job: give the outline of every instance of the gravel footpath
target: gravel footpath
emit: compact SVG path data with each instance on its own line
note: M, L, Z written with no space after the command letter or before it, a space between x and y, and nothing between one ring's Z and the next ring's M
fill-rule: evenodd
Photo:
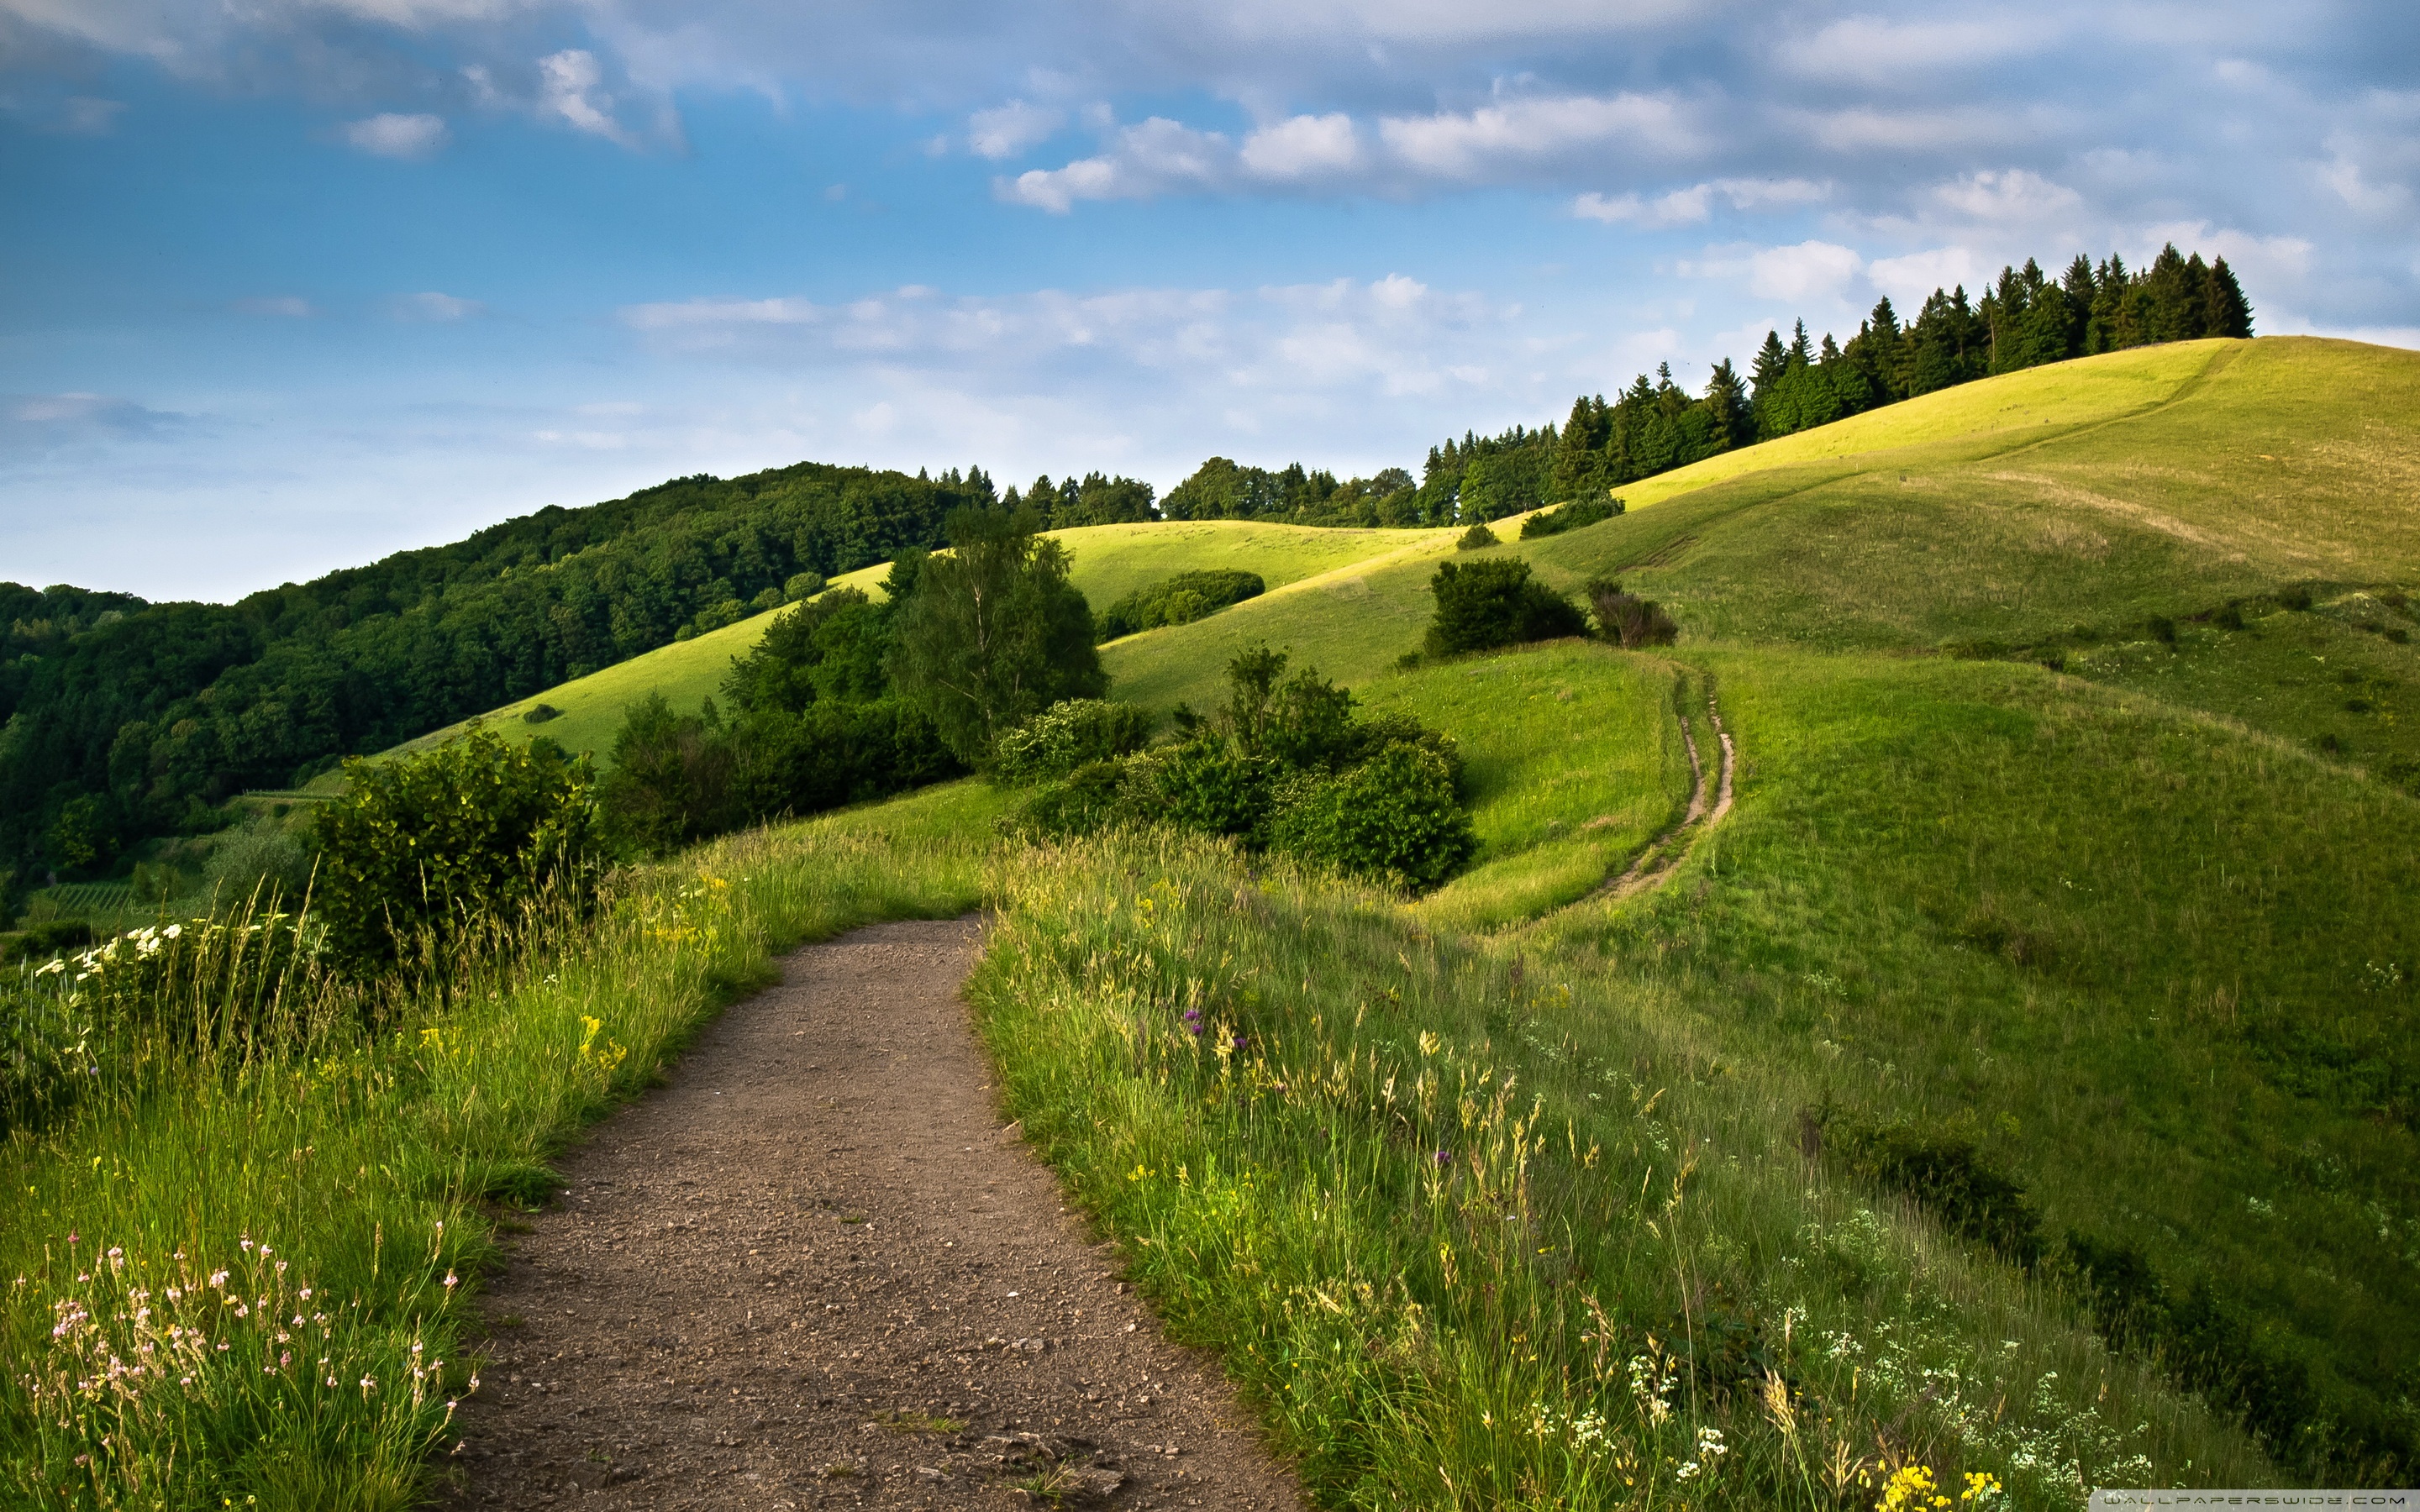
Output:
M1298 1489L1264 1450L1213 1362L1170 1344L1120 1274L1114 1252L1093 1244L1049 1173L999 1120L990 1072L958 993L982 947L979 919L876 925L786 959L783 984L730 1009L676 1065L669 1085L618 1113L561 1164L565 1196L525 1222L482 1299L491 1334L481 1390L464 1402L445 1504L458 1507L733 1508L1068 1506L1299 1508Z

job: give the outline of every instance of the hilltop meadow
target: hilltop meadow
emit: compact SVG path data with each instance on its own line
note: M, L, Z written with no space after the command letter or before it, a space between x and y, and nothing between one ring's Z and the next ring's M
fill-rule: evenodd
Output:
M2077 294L2021 277L1978 330L2065 332L2040 361L1983 355L1958 375L1827 412L1814 396L1881 345L1780 363L1758 388L1799 406L1721 448L1642 476L1617 429L1568 453L1456 445L1455 466L1533 478L1500 509L1436 517L1413 483L1211 470L1186 499L1337 500L1360 526L1269 517L1062 521L1030 502L935 517L742 615L396 734L375 759L240 801L209 919L126 894L27 918L1 1092L18 1220L6 1229L4 1474L25 1505L407 1507L430 1492L479 1354L478 1280L504 1229L555 1196L551 1163L799 945L882 918L990 917L967 999L1015 1122L1176 1338L1211 1350L1320 1506L2074 1508L2091 1487L2405 1485L2420 1454L2420 1063L2412 1050L2420 921L2408 898L2420 829L2420 356L2317 338L2117 340L2153 305L2086 264ZM459 794L442 866L402 840ZM1145 601L1163 624L1094 641L1095 615Z

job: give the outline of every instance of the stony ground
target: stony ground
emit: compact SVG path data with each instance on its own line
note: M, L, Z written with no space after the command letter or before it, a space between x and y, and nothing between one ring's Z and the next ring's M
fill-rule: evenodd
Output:
M989 1071L957 992L980 949L979 921L880 925L789 957L783 984L729 1011L679 1063L669 1085L618 1114L563 1163L563 1196L522 1222L483 1299L492 1335L481 1390L464 1402L449 1496L455 1507L717 1508L1069 1506L1296 1508L1299 1491L1261 1448L1216 1367L1171 1344L1062 1199L1054 1180L999 1119Z

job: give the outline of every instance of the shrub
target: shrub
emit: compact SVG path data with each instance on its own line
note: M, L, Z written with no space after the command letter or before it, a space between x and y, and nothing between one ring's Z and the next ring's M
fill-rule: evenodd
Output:
M1458 551L1481 549L1500 544L1499 539L1485 523L1474 523L1457 539L1456 548Z
M1678 627L1659 604L1624 592L1618 580L1593 579L1584 591L1592 608L1600 638L1627 649L1671 644L1677 640Z
M315 815L321 863L315 904L333 958L347 969L367 974L411 959L442 960L446 944L467 928L508 914L550 892L577 899L593 894L600 866L588 762L568 760L550 740L510 745L489 731L476 731L425 754L377 764L356 758L345 765L349 793Z
M46 960L67 950L91 944L96 936L89 921L80 918L55 918L34 923L20 933L0 937L0 965Z
M1141 748L1150 736L1155 718L1140 706L1090 699L1064 700L1003 735L994 752L993 776L1003 782L1026 783L1063 777L1086 764L1112 760Z
M702 715L679 715L659 691L628 707L613 748L611 768L597 789L604 830L615 848L628 854L659 855L732 825L732 753L716 720L710 725L711 702Z
M808 599L823 592L828 582L823 574L811 570L806 570L794 575L784 582L783 592L787 599L794 602Z
M560 717L561 711L550 704L540 702L525 711L522 717L525 722L532 724L542 724Z
M752 714L708 734L728 752L730 777L720 825L724 828L791 815L802 815L869 800L956 776L964 769L940 740L929 717L894 696L871 702L820 701L799 716L768 711Z
M1583 528L1621 515L1625 511L1621 500L1609 498L1571 501L1552 510L1534 513L1525 519L1521 532L1523 540L1554 535Z
M256 820L217 839L205 872L208 885L223 905L238 903L258 891L266 899L277 896L299 900L310 884L314 859L297 836L286 826L273 821Z
M1464 865L1478 847L1469 814L1458 804L1456 774L1437 750L1421 744L1388 744L1359 766L1309 787L1280 811L1271 826L1271 848L1347 872L1421 891L1435 887Z
M1427 654L1439 656L1586 633L1587 624L1579 609L1565 596L1534 579L1528 563L1509 556L1466 563L1441 563L1430 583L1436 609L1424 643Z
M1003 825L1004 830L1035 838L1093 835L1131 815L1134 807L1127 802L1132 777L1125 764L1113 759L1087 763L1063 775L1063 779L1045 783Z
M1130 593L1106 609L1095 623L1096 639L1103 641L1159 626L1186 624L1264 593L1266 584L1259 575L1250 572L1219 569L1184 572Z
M1267 816L1280 769L1274 760L1216 735L1204 735L1180 748L1159 768L1157 789L1161 817L1182 827L1217 835L1249 837L1259 831Z

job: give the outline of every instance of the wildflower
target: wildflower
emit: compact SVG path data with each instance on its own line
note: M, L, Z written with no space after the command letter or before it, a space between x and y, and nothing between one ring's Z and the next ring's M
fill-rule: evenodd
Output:
M458 1285L458 1276L449 1270L442 1282L442 1286L449 1289Z
M1450 1150L1439 1149L1434 1152L1435 1163L1441 1167L1450 1165L1451 1160Z

